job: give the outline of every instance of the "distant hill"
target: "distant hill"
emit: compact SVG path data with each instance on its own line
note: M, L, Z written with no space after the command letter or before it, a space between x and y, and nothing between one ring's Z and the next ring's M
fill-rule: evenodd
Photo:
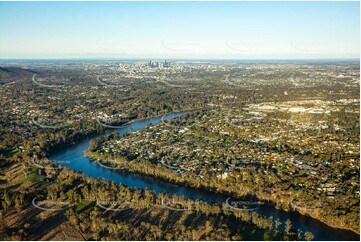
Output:
M36 71L21 68L15 67L0 67L0 84L2 84L14 81L19 78L29 77L38 72L34 72Z

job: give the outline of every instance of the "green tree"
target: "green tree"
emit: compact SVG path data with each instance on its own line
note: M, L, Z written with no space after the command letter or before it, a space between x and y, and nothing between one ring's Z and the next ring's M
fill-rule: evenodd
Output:
M308 241L312 241L314 238L314 234L313 236L312 232L305 232L305 234L304 235L306 240Z
M283 223L281 223L279 218L277 218L274 223L275 229L278 230L280 225Z
M286 234L289 234L292 226L292 223L291 222L288 218L285 223L285 230Z

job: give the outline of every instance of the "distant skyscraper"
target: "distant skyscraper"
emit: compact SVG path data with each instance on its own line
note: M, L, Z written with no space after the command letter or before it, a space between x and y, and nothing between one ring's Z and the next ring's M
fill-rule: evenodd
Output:
M163 66L163 67L168 68L166 67L170 67L170 63L165 60Z

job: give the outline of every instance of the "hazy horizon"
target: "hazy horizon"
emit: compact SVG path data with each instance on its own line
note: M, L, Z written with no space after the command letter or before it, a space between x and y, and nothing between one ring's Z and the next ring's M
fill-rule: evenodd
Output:
M342 59L359 58L359 45L360 25L359 2L353 2L0 2L0 59L221 59L252 60L285 59Z

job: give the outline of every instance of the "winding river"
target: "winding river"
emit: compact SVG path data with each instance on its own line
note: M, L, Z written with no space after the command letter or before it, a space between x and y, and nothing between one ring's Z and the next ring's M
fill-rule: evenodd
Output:
M79 172L83 172L84 174L94 178L102 178L107 180L111 180L119 184L123 184L132 187L142 189L148 188L153 190L157 193L162 192L184 196L193 200L199 199L211 203L223 203L227 201L227 196L174 184L155 178L149 176L136 173L131 173L120 170L115 170L100 166L98 163L94 162L83 156L83 153L89 146L90 137L78 143L61 149L53 153L50 158L62 165ZM312 232L316 240L359 240L359 235L351 231L333 228L315 219L293 212L285 212L266 206L260 206L255 212L261 215L271 216L275 219L279 218L283 223L289 218L292 222L292 229L299 229L302 231L308 231ZM128 126L120 128L116 130L120 135L130 131L130 126L134 131L143 128L148 124L155 124L162 120L161 116L149 119L135 122ZM174 118L190 112L180 112L167 115L164 119Z

